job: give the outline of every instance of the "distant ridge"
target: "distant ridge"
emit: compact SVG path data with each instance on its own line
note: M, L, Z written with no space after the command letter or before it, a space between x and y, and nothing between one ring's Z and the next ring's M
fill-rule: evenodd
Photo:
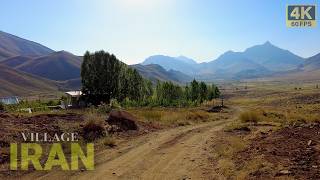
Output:
M303 69L307 71L318 70L320 69L320 53L318 54L306 59L305 63L303 65Z
M157 64L161 66L167 70L172 70L179 71L185 74L192 75L196 73L196 70L195 65L197 65L197 64L192 62L196 62L195 61L185 57L181 56L177 58L168 56L160 55L156 55L148 57L144 62L143 60L143 65L153 64Z
M25 73L18 71L7 66L1 65L0 66L0 82L1 86L0 91L0 96L10 96L12 95L25 96L42 92L54 92L58 91L58 88L55 82L42 78Z
M268 42L248 48L243 52L238 52L228 51L220 56L216 59L205 63L198 63L184 56L174 57L159 55L149 57L141 64L158 64L168 70L176 70L188 75L195 76L199 79L211 80L220 79L226 79L224 80L233 79L254 78L268 76L274 73L283 72L296 69L299 66L304 63L304 59L294 54L287 50L282 49Z
M130 67L134 68L144 77L151 80L152 82L156 82L157 80L164 81L171 81L177 83L183 83L191 81L192 79L191 77L178 71L170 70L168 71L159 65L155 64L151 64L145 65L137 64L135 65L131 65Z
M82 61L82 59L68 52L64 51L58 51L60 52L55 52L48 55L37 58L24 64L19 66L18 69L23 71L53 80L67 80L76 78L80 77L80 69Z
M2 31L0 31L0 61L1 61L7 58L15 56L32 56L34 57L46 55L54 52L53 50L42 45L38 43L21 38Z

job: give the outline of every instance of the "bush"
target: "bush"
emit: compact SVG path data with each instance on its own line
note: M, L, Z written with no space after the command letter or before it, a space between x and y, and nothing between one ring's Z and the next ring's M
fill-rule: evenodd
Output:
M235 122L234 122L226 126L225 126L224 130L225 132L240 131L248 132L252 130L248 127L248 124L242 123L238 121L237 121Z
M5 109L4 105L1 101L0 103L0 111L4 111Z
M49 100L46 104L46 105L51 106L56 106L60 104L60 101L58 100Z
M106 131L104 125L104 121L99 117L95 117L92 115L87 117L91 118L85 123L84 127L83 125L83 130L82 132L83 136L86 141L93 141L97 139L106 135Z
M101 104L103 105L99 105L97 109L98 114L99 113L103 113L101 114L106 113L110 113L112 109L110 105L106 104Z
M112 147L116 146L115 140L113 138L109 136L108 136L104 139L103 143L105 146L109 147L113 148Z
M111 99L110 101L110 105L111 109L120 109L121 107L117 100L115 99Z
M247 123L248 122L256 123L261 120L261 117L259 113L254 111L246 111L248 112L244 112L240 114L240 118L241 122Z

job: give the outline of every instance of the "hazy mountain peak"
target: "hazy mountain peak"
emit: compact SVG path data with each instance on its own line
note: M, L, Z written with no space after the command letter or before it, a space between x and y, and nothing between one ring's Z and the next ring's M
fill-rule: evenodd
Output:
M268 41L261 45L259 45L253 46L247 49L243 52L244 55L255 62L264 66L270 70L275 71L283 71L295 69L298 65L303 63L304 59L294 54L287 50L283 49L280 48L272 44Z
M177 57L175 58L183 62L190 64L196 64L198 63L194 60L185 56L181 56L183 55Z
M227 51L218 57L217 60L219 59L228 57L229 58L234 58L243 57L242 53L241 52L237 52L230 50L228 51Z
M191 77L183 73L171 69L167 71L161 66L157 64L147 64L149 65L135 64L137 65L132 65L130 66L138 70L139 73L146 78L150 79L151 81L156 82L157 80L166 81L171 81L179 83L185 82L189 82L191 79Z
M161 55L155 55L149 57L142 63L143 65L152 64L157 64L161 66L167 70L171 70L170 69L186 73L187 74L193 74L196 72L195 67L195 66L197 63L192 60L188 58L184 58L180 56L180 58L167 56Z
M229 55L235 53L235 51L231 50L229 50L225 52L220 56L225 55Z
M266 41L263 45L273 45L270 41Z

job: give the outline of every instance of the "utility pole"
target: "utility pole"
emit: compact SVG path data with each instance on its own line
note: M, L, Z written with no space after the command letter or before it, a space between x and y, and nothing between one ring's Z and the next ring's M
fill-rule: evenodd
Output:
M222 96L221 101L221 107L225 106L224 105L224 98Z

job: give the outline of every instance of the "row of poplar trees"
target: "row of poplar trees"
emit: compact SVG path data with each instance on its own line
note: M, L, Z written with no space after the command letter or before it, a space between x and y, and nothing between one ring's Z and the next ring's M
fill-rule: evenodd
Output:
M82 87L83 97L86 102L96 105L103 103L109 103L111 99L115 99L119 102L135 102L135 104L144 105L152 104L165 106L186 104L185 105L193 103L200 103L204 101L219 97L220 93L218 88L214 85L208 85L203 82L198 82L194 80L188 85L183 87L172 83L173 82L162 82L158 81L154 86L150 80L145 79L138 73L136 69L131 68L117 59L114 55L103 51L92 53L86 52L83 58L83 61L81 69Z

